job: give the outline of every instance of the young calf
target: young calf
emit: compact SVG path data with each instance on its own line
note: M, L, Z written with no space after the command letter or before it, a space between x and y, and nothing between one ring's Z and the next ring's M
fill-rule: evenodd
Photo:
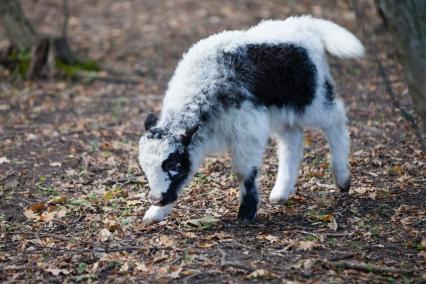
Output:
M139 162L148 179L150 188L149 199L152 205L144 216L144 222L150 223L162 221L170 212L181 189L189 183L207 153L229 151L232 157L233 168L241 179L239 217L242 222L249 222L255 219L259 197L256 181L265 147L271 134L277 139L279 162L278 177L269 198L272 203L284 202L294 192L299 163L303 155L303 128L321 129L326 135L332 155L332 166L337 185L343 191L349 191L350 173L348 168L349 136L346 127L346 117L342 101L335 96L334 84L328 67L325 51L340 58L355 58L363 56L364 48L355 36L343 28L329 21L305 16L289 18L283 21L264 21L246 31L226 31L209 37L198 42L183 56L169 84L164 100L160 119L150 113L145 122L146 131L139 142Z

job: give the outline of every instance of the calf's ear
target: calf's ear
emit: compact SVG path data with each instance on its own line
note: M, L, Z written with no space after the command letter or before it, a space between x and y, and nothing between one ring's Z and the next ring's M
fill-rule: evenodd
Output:
M149 113L145 120L144 124L145 130L148 130L157 124L158 120L158 117L153 113Z
M184 134L181 135L182 144L186 146L187 146L191 143L192 139L193 136L198 129L199 127L198 123L197 125L194 126L186 130Z

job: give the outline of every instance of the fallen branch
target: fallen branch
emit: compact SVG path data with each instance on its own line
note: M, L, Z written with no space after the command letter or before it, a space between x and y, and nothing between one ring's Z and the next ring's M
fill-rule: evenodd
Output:
M370 41L364 22L363 16L359 8L358 1L356 0L352 0L352 6L354 10L358 23L362 29L363 34L370 48L370 52L374 59L377 65L379 73L383 80L386 91L390 98L392 102L393 106L401 112L401 116L409 123L411 127L414 131L417 138L421 146L422 153L426 153L426 144L423 138L422 132L417 124L416 119L413 115L406 110L399 102L396 95L393 90L391 83L388 77L383 64L378 55L377 49L375 45Z
M382 267L374 265L349 262L326 262L326 265L336 269L350 269L359 271L363 272L381 274L412 274L416 271L414 270L396 269L394 268Z

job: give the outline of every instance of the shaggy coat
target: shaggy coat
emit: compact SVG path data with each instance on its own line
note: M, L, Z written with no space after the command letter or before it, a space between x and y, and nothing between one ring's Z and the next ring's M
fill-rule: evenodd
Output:
M206 154L228 151L231 155L234 170L241 179L239 218L244 222L250 222L255 218L259 199L256 178L259 172L265 147L270 136L274 137L278 144L279 168L276 183L270 195L270 202L275 203L285 202L295 190L299 162L303 155L303 128L321 129L327 138L332 156L332 166L337 186L343 191L349 190L350 174L348 167L349 137L346 125L347 121L342 101L336 97L334 83L330 73L325 52L341 58L357 58L363 56L364 48L355 36L343 28L329 21L304 16L289 18L283 21L264 21L246 31L226 31L209 37L198 42L183 56L169 84L164 100L160 118L150 113L145 122L146 132L139 141L139 162L147 177L150 187L149 200L153 204L146 213L144 219L146 223L159 222L169 214L180 190L189 183Z

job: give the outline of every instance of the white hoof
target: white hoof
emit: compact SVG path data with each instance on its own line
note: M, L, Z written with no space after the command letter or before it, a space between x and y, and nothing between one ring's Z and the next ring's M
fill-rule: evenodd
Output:
M288 200L292 193L294 193L294 190L284 190L280 189L280 190L274 188L271 193L269 197L270 203L275 205L277 204L281 204Z
M172 204L161 207L157 206L151 206L146 212L143 218L143 222L146 224L151 224L160 222L164 220L171 211L173 205Z

